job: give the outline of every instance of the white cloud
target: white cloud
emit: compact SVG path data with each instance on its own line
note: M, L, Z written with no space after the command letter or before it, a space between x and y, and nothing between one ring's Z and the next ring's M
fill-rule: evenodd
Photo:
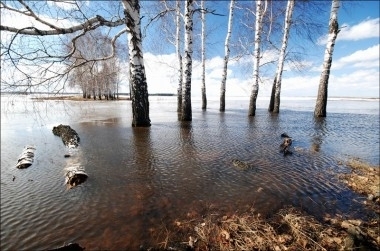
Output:
M329 84L329 95L334 96L339 96L372 97L379 97L379 73L377 69L363 69L355 71L349 73L333 77Z
M332 67L334 69L340 69L345 67L368 68L379 68L379 56L380 46L379 44L363 50L359 50L347 56L341 58L333 62Z
M339 75L337 74L330 74L328 88L330 97L335 96L364 97L375 97L379 98L379 73L377 69L362 69ZM317 95L320 78L320 74L315 74L308 76L301 76L285 78L282 81L281 95L286 97L293 96L315 96Z
M52 29L48 26L44 24L29 16L18 14L20 13L11 13L8 11L2 11L1 14L1 24L5 26L8 26L20 29L23 28L28 27L32 27L32 26L38 29L44 30L48 30ZM55 25L61 27L66 28L75 25L80 24L74 20L70 20L70 18L61 18L59 19L50 17L50 16L43 14L39 14L39 18L47 22Z
M319 80L319 76L317 75L313 75L309 76L302 76L290 77L286 77L282 79L281 95L284 96L316 96L318 88Z
M77 1L63 0L57 0L55 1L49 1L47 2L49 6L56 7L63 10L68 11L72 10L77 9L77 5L78 3ZM91 1L80 1L79 3L82 5L89 5L89 2Z
M264 65L272 62L276 62L278 60L279 56L279 52L276 50L265 50L262 55L262 57L260 61L260 65Z
M374 38L379 37L380 22L380 18L377 18L373 19L368 19L363 21L356 25L352 26L350 26L346 24L341 25L341 30L338 36L337 40L346 40L355 41L370 38Z
M333 59L332 64L332 70L344 69L351 68L374 68L378 69L380 60L380 45L378 44L373 46L366 49L356 51L350 55L342 57L338 59ZM323 64L318 66L314 67L310 70L316 72L321 72L323 68Z
M380 36L379 33L380 27L379 22L380 24L380 18L375 18L373 19L367 19L353 26L351 26L347 24L342 24L340 27L341 31L339 33L337 37L337 41L355 41L362 40L370 38L376 38ZM328 34L325 35L319 38L317 43L320 45L325 45L327 42L327 38Z

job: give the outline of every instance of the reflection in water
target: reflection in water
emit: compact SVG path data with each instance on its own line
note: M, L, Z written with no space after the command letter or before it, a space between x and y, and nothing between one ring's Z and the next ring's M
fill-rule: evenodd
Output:
M151 133L151 128L148 127L140 128L133 127L132 130L132 147L133 164L132 168L134 169L133 184L130 185L130 192L134 194L135 198L131 204L131 211L140 219L137 224L134 225L134 234L143 239L149 239L149 234L147 230L153 225L149 220L150 217L159 217L159 212L150 205L155 204L155 199L159 197L161 190L154 181L155 171L155 157L152 150Z
M182 121L184 122L179 122L179 131L180 135L179 136L180 142L182 149L183 154L187 155L190 159L193 159L196 153L196 146L193 139L193 133L191 121L190 122L186 121Z
M312 143L311 147L312 151L317 152L319 152L321 148L321 144L323 143L323 139L327 133L326 120L324 117L315 117L314 120L314 134L312 137Z
M269 115L266 109L258 109L255 117L247 117L246 110L232 109L221 114L217 109L193 113L193 122L181 122L177 121L176 102L151 102L151 118L154 122L150 128L131 128L129 103L87 102L81 106L76 103L67 103L68 107L76 113L62 119L56 109L47 113L51 119L49 126L31 126L24 112L15 112L10 119L2 120L1 187L1 250L44 250L71 242L78 242L88 250L107 250L137 249L141 245L147 247L161 238L177 219L202 215L207 207L212 206L225 212L242 212L253 206L258 213L269 214L286 205L301 207L312 214L321 217L326 213L352 214L361 217L366 214L365 207L352 201L361 199L336 180L334 173L345 171L336 161L352 156L360 157L375 164L379 164L379 123L377 115L345 114L331 114L322 120L314 120L312 112L283 111L276 115ZM63 123L73 126L81 137L80 154L73 158L65 159L61 140L51 133L52 126ZM65 190L62 173L68 161L75 161L84 167L89 176L87 181L74 189ZM37 150L34 163L30 168L23 170L12 168L20 151L26 143L36 145ZM293 140L293 146L299 150L285 157L278 151L282 140L280 136L285 131ZM248 163L253 169L237 170L232 164L234 159ZM59 110L59 105L53 102L51 106ZM319 151L308 151L313 147Z

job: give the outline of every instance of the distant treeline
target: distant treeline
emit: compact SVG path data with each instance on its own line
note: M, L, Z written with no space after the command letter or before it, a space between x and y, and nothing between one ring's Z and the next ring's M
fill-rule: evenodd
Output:
M19 91L7 92L2 91L1 94L6 94L23 95L38 94L42 94L61 95L80 95L83 93L77 92L64 92L60 93L44 92L23 92ZM149 94L149 96L176 96L176 94L168 93L152 93L154 94ZM118 93L118 95L128 96L131 94L127 93Z

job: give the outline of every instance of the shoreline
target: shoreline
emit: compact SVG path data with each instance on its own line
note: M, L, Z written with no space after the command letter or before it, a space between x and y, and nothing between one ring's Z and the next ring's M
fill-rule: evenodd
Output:
M357 159L350 159L345 164L351 169L349 173L339 176L340 181L347 184L349 188L358 193L365 195L368 199L363 203L376 213L376 217L366 221L350 218L343 215L325 216L323 221L319 221L312 215L293 207L286 207L281 209L268 218L256 213L254 208L250 208L247 212L229 214L222 214L215 208L210 207L207 214L193 218L188 216L181 220L174 222L173 232L182 238L171 237L169 232L162 233L156 238L162 240L156 248L160 250L176 250L176 248L194 250L305 250L351 250L355 249L374 250L379 250L380 244L380 223L379 218L380 210L379 173L380 167L367 164Z
M112 100L108 100L104 98L103 98L100 100L98 98L95 100L92 98L83 98L83 97L78 95L74 96L72 95L68 95L70 96L58 96L40 97L33 97L30 99L38 101L53 100L58 100L56 101L62 100L73 101L111 101L126 100L130 100L130 98L125 96L120 97Z
M357 250L379 250L380 244L380 224L379 217L380 199L379 194L373 194L373 185L379 181L379 166L372 166L355 159L350 159L345 164L351 169L349 174L339 175L340 181L356 192L367 195L366 205L376 213L376 217L365 221L348 217L344 215L327 216L320 220L300 209L286 206L268 216L263 216L252 207L243 212L223 212L214 205L207 205L198 211L203 213L192 212L182 216L173 222L163 222L161 229L150 229L151 236L156 240L155 244L140 245L139 250L218 250L222 251L233 250ZM51 250L72 250L67 246ZM80 244L86 249L92 249L91 245ZM362 181L367 179L367 183Z

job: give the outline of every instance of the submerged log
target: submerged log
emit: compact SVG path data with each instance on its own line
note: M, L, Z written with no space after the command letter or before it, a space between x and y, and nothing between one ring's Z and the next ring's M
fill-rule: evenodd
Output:
M235 160L232 160L233 165L238 169L241 170L247 170L251 168L249 164L244 162L237 159L233 159Z
M69 189L73 188L86 181L88 177L88 176L83 165L82 164L82 152L80 148L76 148L78 149L69 149L70 155L73 157L67 158L66 159L66 167L64 168L65 178L65 183Z
M36 149L35 147L31 146L26 146L21 154L18 159L18 162L16 166L17 168L22 169L26 168L32 165L32 164L34 160L34 152Z
M66 183L70 189L86 181L88 177L87 173L83 170L79 170L69 170L66 174Z
M74 148L78 146L79 144L80 139L79 136L76 131L69 126L67 125L62 125L62 124L56 127L53 127L53 134L62 138L63 143L70 148Z
M282 151L284 155L291 154L292 152L290 151L290 147L292 144L292 139L289 137L285 137L283 143L280 145L281 149L281 153Z
M64 246L52 249L47 250L49 251L82 251L86 249L82 247L79 244L75 243L70 243L66 245L64 245Z
M286 138L290 138L287 133L283 133L282 132L281 137Z
M80 160L78 160L78 156L73 158L72 159L72 154L77 155L74 153L80 153L81 151L77 149L71 149L73 148L77 148L79 144L80 139L76 131L69 126L60 124L62 125L56 126L58 127L53 127L53 134L62 138L63 143L70 148L69 153L64 154L64 157L67 158L67 168L65 168L65 183L67 184L68 188L72 188L79 185L87 180L88 176L84 169L80 164Z

